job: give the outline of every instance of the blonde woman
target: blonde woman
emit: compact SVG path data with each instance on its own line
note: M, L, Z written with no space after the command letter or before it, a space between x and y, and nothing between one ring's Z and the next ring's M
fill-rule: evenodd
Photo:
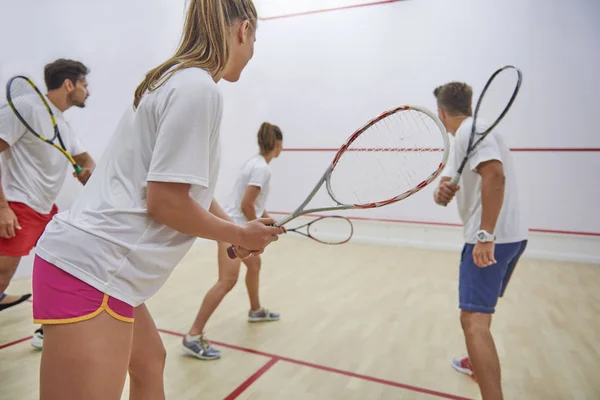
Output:
M274 220L260 219L241 226L232 222L213 198L219 167L219 136L222 108L221 93L216 83L222 79L235 83L253 54L257 16L252 0L190 0L181 44L173 57L150 71L136 90L133 105L125 113L96 171L69 211L58 214L46 229L38 244L33 275L34 321L44 324L44 348L41 361L40 400L68 399L105 400L120 399L127 373L130 377L130 399L164 399L163 375L165 350L154 323L144 303L159 290L197 237L237 244L239 254L259 253L282 233L282 229L269 226Z
M269 217L265 209L270 187L270 162L281 154L283 137L280 127L264 121L258 132L258 140L259 152L244 163L238 176L225 209L227 213L237 224L242 225L259 217ZM200 359L207 360L217 359L221 356L221 352L211 346L204 335L204 328L209 319L225 296L235 285L238 278L241 262L239 258L232 260L227 256L227 249L231 244L224 242L218 242L218 255L219 277L217 282L206 295L194 322L190 330L181 343L184 352ZM248 316L249 322L274 321L279 319L280 315L262 307L259 298L259 277L261 262L259 255L242 260L247 267L246 278L246 284L250 305Z

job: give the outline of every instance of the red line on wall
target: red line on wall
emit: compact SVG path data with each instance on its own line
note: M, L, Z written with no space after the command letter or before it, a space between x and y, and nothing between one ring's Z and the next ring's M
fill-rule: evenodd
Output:
M440 226L449 227L462 227L462 224L431 221L425 221L405 220L397 219L375 218L371 218L348 216L347 218L351 220L375 222L400 223L422 225ZM529 231L532 232L554 234L574 235L581 236L600 237L600 232L573 231L563 230L557 230L534 228L530 228ZM284 215L291 214L287 212L268 211L269 214ZM307 214L304 216L322 216L319 214Z
M600 152L600 148L512 148L511 151L520 152Z
M224 400L232 400L236 399L240 395L257 380L263 375L274 365L279 361L278 358L271 358L269 361L254 373L245 381L226 397L225 396Z
M600 152L600 148L511 148L511 151L518 152ZM282 151L295 152L335 152L339 150L339 148L286 148ZM439 149L426 149L429 151L433 150L438 151L443 151L440 147ZM395 149L395 151L400 151L404 149ZM409 148L407 150L415 150ZM362 150L361 148L356 150Z
M412 152L416 151L429 152L441 152L444 150L441 148L425 147L420 148L416 147L358 147L356 148L349 148L345 151L354 152ZM285 151L336 151L339 149L327 149L317 150L313 149L307 150L289 149L285 149Z
M407 0L380 0L362 4L357 4L346 6L337 7L307 11L267 17L259 17L259 20L269 20L301 16L312 14L328 12L361 7L379 5Z

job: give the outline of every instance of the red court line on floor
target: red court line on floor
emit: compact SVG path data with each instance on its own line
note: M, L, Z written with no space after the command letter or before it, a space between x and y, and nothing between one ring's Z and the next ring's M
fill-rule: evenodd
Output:
M397 219L375 218L371 218L348 216L346 217L351 220L374 222L379 222L400 223L421 225L425 225L449 227L462 227L462 224L431 221L425 221L405 220ZM529 231L531 232L555 234L600 237L600 232L573 231L563 230L557 230L534 228L530 228ZM287 215L292 213L287 212L273 211L268 211L269 214L282 215ZM321 216L321 214L307 214L303 216L309 216L313 217L317 216Z
M265 373L274 365L279 361L277 358L271 358L267 363L253 374L245 381L226 397L225 396L224 400L231 400L235 399L257 380Z
M467 398L414 386L392 381L355 373L295 359L276 355L245 347L234 345L212 340L209 342L222 347L271 358L273 360L282 361L324 371L363 380L416 392L433 395L442 398L457 400L471 400ZM164 329L158 329L158 331L166 334L180 337L184 337L184 334ZM268 362L263 368L269 364Z
M285 18L314 14L335 11L346 9L378 5L397 2L407 0L381 0L368 3L351 5L338 7L301 12L274 16L268 17L259 17L259 20L269 20Z
M511 148L510 150L514 152L548 152L552 153L557 152L600 152L600 148ZM281 151L294 152L337 152L340 148L285 148ZM442 148L437 148L436 151L442 151ZM431 149L427 150L431 152Z
M0 345L0 350L6 348L10 347L17 344L24 342L30 339L31 337L32 336L28 336L21 339L11 342Z
M291 363L325 371L359 379L371 382L385 385L409 390L426 394L428 394L442 398L457 400L469 400L467 398L445 393L395 382L370 376L337 369L303 361L299 360L291 359L284 357L280 357L280 361L286 361Z

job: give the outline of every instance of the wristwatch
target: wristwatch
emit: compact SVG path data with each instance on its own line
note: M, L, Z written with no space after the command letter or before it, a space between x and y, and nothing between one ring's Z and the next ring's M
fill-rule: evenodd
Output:
M476 232L476 237L479 242L491 242L495 241L495 235L491 234L484 230L480 230Z

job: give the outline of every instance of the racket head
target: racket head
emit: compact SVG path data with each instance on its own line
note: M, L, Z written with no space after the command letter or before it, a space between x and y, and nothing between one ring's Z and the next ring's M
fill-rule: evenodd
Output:
M493 73L486 83L478 99L474 112L473 119L472 134L480 136L484 136L491 132L505 116L513 104L519 92L522 82L522 72L517 68L511 65L506 65Z
M25 127L29 131L40 139L52 145L57 149L62 152L72 165L78 175L81 173L82 169L68 152L60 135L57 121L53 111L43 94L31 79L25 76L17 75L8 80L6 87L6 96L8 105L16 116ZM43 115L48 116L48 126L45 119L34 118L34 115ZM53 142L58 139L60 146ZM51 135L43 135L44 132L51 133Z
M339 245L349 242L353 235L354 229L352 222L348 218L341 216L324 216L313 221L307 226L308 235L310 238L320 243L330 245ZM337 236L331 234L332 231L342 235L335 237Z
M31 133L46 141L54 141L58 135L57 122L52 110L42 93L32 80L25 76L18 75L13 77L7 82L6 89L6 96L8 104L16 116ZM41 111L48 116L48 122L52 128L52 137L43 136L44 131L50 132L50 130L46 130L39 126L39 121L34 118L34 114Z
M320 243L328 245L338 245L346 243L353 237L354 229L352 222L348 218L337 215L332 215L330 216L322 216L317 218L312 221L288 230L287 231L301 234L310 238ZM299 229L307 227L307 234L303 233Z
M448 134L443 124L436 115L425 107L410 105L403 105L379 115L354 133L338 151L327 174L326 185L328 193L337 204L346 208L373 208L388 205L407 198L421 190L436 179L444 168L448 160L450 147Z

